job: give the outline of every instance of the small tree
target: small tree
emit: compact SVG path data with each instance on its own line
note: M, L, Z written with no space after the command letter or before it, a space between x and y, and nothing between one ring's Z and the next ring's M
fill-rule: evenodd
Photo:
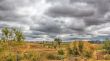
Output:
M110 54L110 40L108 39L106 39L103 44L103 47L107 52L108 53Z
M6 27L4 27L1 32L2 32L2 38L0 38L4 41L8 41L11 40L12 34L12 32L10 28Z
M4 27L1 32L2 32L2 35L1 40L4 41L13 41L11 40L16 41L23 41L25 38L21 30L17 28L12 28Z
M14 40L17 41L24 41L25 38L21 30L16 28L13 28L13 31L15 35Z
M55 45L55 46L59 46L60 47L62 40L58 38L56 38L54 39Z

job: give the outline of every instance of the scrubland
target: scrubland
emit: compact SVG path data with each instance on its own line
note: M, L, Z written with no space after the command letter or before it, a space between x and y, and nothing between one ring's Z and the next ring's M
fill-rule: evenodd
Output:
M14 28L9 28L5 27L7 28L3 28L1 32L2 33L2 37L0 39L0 61L110 61L110 40L108 39L107 39L101 43L100 44L94 43L89 42L91 41L76 40L69 42L64 42L59 38L55 38L54 41L44 41L34 42L30 42L24 41L25 39L25 37L21 31L21 30Z

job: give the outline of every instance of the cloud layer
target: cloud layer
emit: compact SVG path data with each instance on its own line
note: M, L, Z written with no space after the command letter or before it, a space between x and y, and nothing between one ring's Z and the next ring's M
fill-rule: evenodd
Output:
M65 40L71 40L78 37L82 36L81 38L91 38L87 36L90 35L92 39L93 36L106 35L110 35L110 15L110 1L108 0L0 0L0 29L6 26L13 27L20 27L22 28L25 35L28 40L51 40L56 37L59 37Z

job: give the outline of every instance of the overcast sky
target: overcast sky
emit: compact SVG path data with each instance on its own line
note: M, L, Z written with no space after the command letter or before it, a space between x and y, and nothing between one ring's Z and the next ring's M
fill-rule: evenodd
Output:
M110 35L110 0L0 0L0 29L1 29L6 26L11 27L18 27L22 28L23 31L25 35L27 40L51 40L56 37L59 37L65 40L71 40L75 38L89 38L97 36L101 36Z

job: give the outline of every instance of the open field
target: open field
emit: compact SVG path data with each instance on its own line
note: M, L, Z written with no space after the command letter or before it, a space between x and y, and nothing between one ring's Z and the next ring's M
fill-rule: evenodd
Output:
M97 42L78 40L76 40L69 42L63 42L60 38L56 38L52 41L46 41L32 42L23 41L25 40L25 36L23 34L19 29L13 28L7 28L7 27L2 29L2 37L0 39L0 61L109 61L110 59L110 40L108 39L103 42L100 42L99 44L99 40L97 44Z
M68 54L67 56L67 49L69 45L73 45L71 43L73 42L68 43L64 43L62 42L60 47L56 47L56 48L51 44L53 43L48 42L44 43L40 42L42 43L32 42L34 43L26 42L18 42L20 43L16 42L1 42L0 45L1 47L4 46L2 47L4 48L0 48L0 54L1 52L0 59L4 59L1 61L18 61L16 60L21 61L110 61L110 60L106 59L108 60L104 60L103 55L102 56L103 51L99 50L101 49L102 44L92 44L88 42L84 42L85 48L88 48L89 51L89 48L95 49L94 50L91 55L92 55L91 57L85 60L84 59L83 57L81 58L78 57L78 60L73 60L75 59L74 57L70 58ZM62 50L62 51L59 50L63 49ZM99 59L98 57L99 55ZM58 52L59 51L61 52ZM101 57L103 58L100 58Z
M110 61L110 0L0 0L0 61Z

